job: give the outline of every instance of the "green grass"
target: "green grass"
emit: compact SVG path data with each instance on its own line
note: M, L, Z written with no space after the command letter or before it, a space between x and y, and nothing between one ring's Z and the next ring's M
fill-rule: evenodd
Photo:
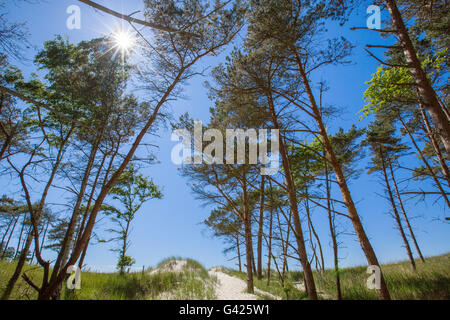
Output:
M214 286L216 279L209 276L207 270L199 263L189 258L183 271L178 273L162 271L151 273L151 269L148 269L143 272L126 273L122 275L114 273L82 272L81 279L81 290L68 290L64 284L61 299L72 300L142 300L165 299L214 299ZM36 299L38 294L31 288L20 278L11 296L11 299ZM0 261L0 292L2 292L10 276L14 272L15 263L9 263L4 261ZM35 266L26 266L27 275L38 285L42 280L42 269ZM166 259L159 264L160 267L169 262L170 259Z
M178 273L162 271L151 273L152 269L148 269L143 272L129 273L122 275L115 273L103 273L83 271L81 278L81 290L69 290L63 285L62 299L86 299L119 300L142 299L214 299L214 286L217 280L209 275L207 270L195 260L172 257L163 260L158 265L158 270L163 270L165 264L173 260L186 260L186 265L182 272ZM416 260L417 272L412 272L408 262L391 263L381 266L393 299L450 299L450 253L440 256L427 258L425 263ZM366 272L367 267L360 267L346 268L340 271L343 299L378 299L376 292L366 288L366 281L369 276ZM295 288L294 282L303 282L303 273L298 271L292 271L287 274L284 288L277 278L277 274L273 273L269 287L265 278L261 280L254 278L255 287L264 291L283 298L298 300L307 298L306 293ZM335 279L335 273L329 269L324 272L314 272L314 276L321 299L336 298ZM38 294L20 278L12 294L10 299L36 299ZM0 294L15 268L15 262L0 261ZM42 268L28 264L24 269L29 277L38 285L42 280ZM222 271L245 280L247 274L222 267ZM260 294L256 294L262 299L270 299L271 297Z
M416 272L412 272L409 262L405 261L396 263L387 264L382 266L382 271L385 277L392 299L407 300L434 300L439 299L446 300L450 300L450 254L446 254L440 256L425 258L426 262L416 261ZM369 276L366 272L367 267L365 266L340 269L341 287L343 299L354 300L365 300L378 299L377 291L366 288L366 281ZM265 277L261 280L254 278L254 284L256 288L273 294L281 297L296 300L307 298L306 292L297 290L294 286L294 282L303 282L303 272L297 271L288 272L284 288L277 278L277 274L272 273L270 286L267 286L267 282ZM335 280L335 274L334 270L326 270L323 272L314 271L314 277L319 295L319 299L337 299ZM222 268L225 273L242 278L245 282L247 278L246 273L228 269Z
M416 260L416 272L412 272L409 262L405 261L383 265L381 268L387 283L392 299L405 299L410 300L417 299L422 300L439 299L450 300L450 254L446 254L439 256L426 258L424 264L420 260ZM376 291L367 289L366 285L366 281L369 275L366 273L367 267L344 268L340 271L343 299L378 299ZM335 275L334 271L327 270L323 273L315 272L315 278L318 289L336 298Z

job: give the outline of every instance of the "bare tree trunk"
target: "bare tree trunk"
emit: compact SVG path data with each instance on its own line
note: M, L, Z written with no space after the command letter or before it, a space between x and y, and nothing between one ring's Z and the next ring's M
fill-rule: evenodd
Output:
M429 122L428 117L425 112L423 105L420 103L419 105L422 116L424 120L425 126L434 149L442 170L443 175L444 175L447 180L447 183L449 187L450 185L450 175L448 167L446 164L445 160L441 152L438 144L435 137L434 133L433 133Z
M272 238L273 218L273 208L272 203L270 207L269 227L268 255L267 270L267 285L270 285L271 269L272 246ZM271 195L272 193L272 188L270 188L271 190Z
M435 91L432 87L426 74L423 70L412 43L395 0L385 0L388 10L392 18L392 22L394 26L395 32L401 44L406 62L419 92L420 99L424 104L444 144L447 154L450 154L450 122L440 105L439 100Z
M248 207L247 189L245 173L242 182L242 186L243 194L242 198L243 204L242 203L244 214L245 243L246 245L246 255L247 281L247 293L254 293L253 272L252 268L253 262L253 255L252 253L253 249L252 242L251 217L251 213Z
M18 217L14 219L14 223L11 231L7 240L6 244L5 244L3 252L1 258L0 256L0 260L4 259L5 256L8 248L9 243L14 232L16 226L19 219L19 217Z
M413 272L416 268L415 263L409 243L404 232L400 217L395 203L390 185L387 175L386 168L385 159L384 159L382 147L380 145L379 152L380 156L382 165L382 170L385 182L386 187L389 197L390 202L393 210L395 220L397 224L398 229L402 238L411 266Z
M21 229L19 235L19 237L16 250L13 259L15 260L17 257L19 252L21 251L20 248L21 243L22 239L23 232L25 228L26 216L24 213L24 219L23 217Z
M17 219L13 218L9 221L7 228L4 233L0 242L1 245L4 245L5 243L5 239L9 232L10 228L16 220Z
M95 159L100 141L103 134L103 128L95 139L95 141L92 145L88 161L81 184L80 188L75 205L73 209L71 218L66 232L65 237L62 243L61 249L54 265L52 275L50 280L51 282L55 280L59 272L60 268L66 264L75 239L76 226L79 222L80 215L79 211L83 198L85 194L88 183L89 177L92 170Z
M425 260L420 249L413 231L406 213L398 188L395 178L391 163L389 161L389 167L395 191L396 191L397 198L399 202L400 207L406 223L417 252L422 262L425 262Z
M328 156L329 160L334 172L351 220L355 231L358 237L361 246L369 265L373 265L380 266L378 260L371 244L364 229L354 203L340 164L336 157L331 143L329 140L327 132L322 120L321 114L310 86L307 76L295 47L293 47L294 52L301 77L312 108L319 131L320 134L323 140L323 145ZM381 271L380 288L378 292L380 298L390 300L390 295L383 275Z
M236 237L236 245L237 249L238 261L239 272L242 272L241 254L240 249L239 238L239 234L237 234Z
M183 69L175 78L168 89L155 107L152 114L147 122L135 139L124 160L108 181L102 188L95 202L85 228L83 234L77 242L74 248L67 264L63 266L56 278L44 288L41 289L42 292L39 298L45 300L49 299L59 284L63 282L66 276L67 267L77 261L82 251L85 247L91 236L97 215L100 210L104 200L110 190L114 185L131 160L136 150L147 132L156 119L159 110L171 93L180 79L184 71Z
M335 215L331 210L331 194L330 189L329 178L328 165L325 159L325 177L327 202L328 216L330 230L330 234L332 239L333 252L334 262L334 267L336 282L337 299L342 301L342 294L340 280L339 270L338 249L338 245L337 241L336 230L334 222Z
M260 203L259 222L258 229L257 250L257 277L260 281L262 278L262 237L263 233L264 211L264 176L261 176L260 197Z
M64 154L64 149L73 131L73 125L68 132L67 135L61 144L59 148L55 163L53 167L49 178L42 194L38 209L34 213L29 197L27 197L27 200L30 212L30 218L32 229L27 238L25 246L20 255L15 269L13 274L9 280L7 285L0 299L5 300L9 299L9 297L23 269L29 249L34 238L36 257L38 261L44 268L44 283L46 280L47 272L46 265L48 265L41 260L40 252L36 252L37 251L42 249L42 245L39 247L39 235L35 234L42 214L47 196L52 184L57 171L58 170ZM27 193L25 181L22 181L25 193ZM41 243L44 244L44 238Z
M288 229L286 232L286 238L284 242L283 253L283 258L282 273L283 283L284 283L286 272L288 268L287 259L287 251L288 249L291 226L291 219L292 215L291 210L289 215L288 222ZM281 224L280 227L281 229Z
M415 140L411 132L404 122L400 117L399 119L401 122L403 127L407 133L410 138L410 139L419 155L422 161L425 165L436 184L442 196L449 207L450 207L450 201L447 196L442 186L425 157L415 141Z
M295 236L298 248L299 257L301 262L305 277L305 283L308 283L308 289L307 291L309 299L314 300L318 299L312 271L307 255L300 218L298 211L298 204L295 186L292 177L289 160L287 156L287 152L284 143L283 139L280 135L279 142L279 150L281 155L283 168L285 175L288 197L294 221L293 222L295 229ZM271 94L268 94L268 102L272 119L275 129L279 129L277 118L274 107Z
M321 261L321 266L320 268L323 272L325 268L324 263L324 258L321 243L317 233L315 229L311 219L309 203L308 199L309 195L308 189L306 189L306 193L305 206L307 214L308 223L310 226L310 228L317 242L318 247ZM311 245L312 243L313 242L311 238Z
M88 242L83 250L79 261L78 266L80 270L83 268L84 261L87 253L88 245L89 247L89 242Z

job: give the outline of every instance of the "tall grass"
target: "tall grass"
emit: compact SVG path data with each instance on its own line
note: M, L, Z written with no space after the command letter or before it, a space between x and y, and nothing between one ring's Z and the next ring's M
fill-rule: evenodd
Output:
M387 283L392 299L405 299L409 300L418 299L422 300L435 299L450 299L450 254L446 254L441 256L426 258L425 264L418 260L416 262L416 272L412 271L408 261L383 265L381 268ZM346 299L377 299L377 295L375 290L369 290L366 286L366 281L369 275L366 273L367 267L355 267L340 270L340 274L343 298ZM327 270L325 273L315 272L315 277L317 285L319 289L334 297L336 296L335 279L335 273Z
M382 266L382 271L385 277L392 299L407 300L419 300L442 299L446 300L450 299L450 254L441 255L441 256L426 258L426 262L416 261L416 272L412 271L408 261L388 264ZM377 300L378 296L376 291L368 289L365 283L370 275L366 273L367 267L360 266L358 267L346 268L339 271L343 299L352 300ZM284 286L276 278L276 274L272 275L269 287L265 276L261 281L254 277L254 284L256 288L268 292L286 299L291 299L295 300L308 298L306 293L294 287L295 282L303 282L303 272L299 271L289 271ZM319 297L319 299L337 299L335 280L335 274L334 270L326 270L323 272L314 271L314 277ZM239 277L244 280L247 278L246 273L224 268L222 270L231 275Z
M215 299L214 292L215 279L210 277L206 269L199 263L189 258L184 269L180 272L172 272L164 271L163 262L160 263L157 272L150 272L151 268L141 272L126 273L122 275L115 273L82 272L81 279L81 290L68 290L64 283L61 298L61 299L72 300L142 300L165 299ZM21 278L11 296L11 299L37 299L37 293L24 282ZM15 263L9 263L4 261L0 261L0 292L2 292L9 278L14 271ZM35 283L40 285L42 278L42 269L35 266L26 266L27 274ZM165 259L166 263L173 259Z

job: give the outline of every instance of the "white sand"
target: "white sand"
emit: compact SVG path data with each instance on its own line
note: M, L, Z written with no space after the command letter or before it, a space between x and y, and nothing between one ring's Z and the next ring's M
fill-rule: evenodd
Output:
M258 295L246 293L247 285L245 281L236 277L230 276L226 274L218 269L214 268L209 271L209 275L217 277L216 294L217 300L258 300ZM267 292L255 288L255 293L263 294L277 300L281 300L281 298L273 295Z

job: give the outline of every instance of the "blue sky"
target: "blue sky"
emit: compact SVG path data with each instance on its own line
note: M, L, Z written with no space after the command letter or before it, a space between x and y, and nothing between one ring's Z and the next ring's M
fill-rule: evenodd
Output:
M155 151L160 162L144 170L145 174L152 177L163 189L164 196L163 200L151 200L142 207L133 224L132 245L128 253L137 260L136 268L153 265L164 258L173 255L194 258L208 267L219 265L234 266L222 252L224 248L221 240L212 238L207 229L200 223L209 215L209 210L193 197L185 179L177 173L178 167L170 161L170 152L175 143L170 141L170 130L161 130L159 138L148 136L147 141L161 146ZM73 43L90 39L111 31L120 21L76 1L62 0L47 0L38 5L19 2L15 4L8 1L6 10L11 21L26 22L30 33L29 42L34 45L24 53L30 61L12 61L15 65L23 69L26 75L35 70L32 60L44 41L53 39L56 34L66 35ZM356 47L350 65L327 67L313 77L313 81L326 80L330 88L325 97L327 103L342 108L342 114L329 125L332 130L340 126L347 128L359 120L358 112L364 104L363 93L366 88L365 83L378 66L377 62L362 50L366 43L376 44L387 43L375 31L349 31L350 26L365 26L366 17L365 6L361 6L354 14L348 24L342 28L333 25L329 25L330 35L347 37ZM387 202L376 193L383 193L376 176L363 174L358 180L351 182L351 191L367 232L381 262L397 261L407 258L400 237L394 227L393 219L386 213L388 209ZM436 204L430 199L425 203L415 200L407 202L407 208L415 227L417 238L425 255L434 255L448 252L450 240L449 225L435 220L437 216L442 217L443 206ZM193 78L185 89L188 99L172 102L170 107L175 117L187 111L194 118L207 122L211 103L207 96L207 90L203 84L209 76ZM85 262L93 269L107 271L113 270L116 263L116 254L109 251L110 245L101 244L90 247ZM366 263L355 236L342 236L343 247L341 251L344 266ZM329 233L326 216L318 211L312 215L325 251L327 268L332 266L332 253L329 242ZM99 1L99 3L125 13L130 13L143 8L140 0ZM81 30L66 29L67 7L74 4L81 8ZM213 67L224 58L223 54L218 57L207 58L197 68ZM415 190L426 185L415 182ZM367 124L367 119L357 123L360 127ZM6 179L0 183L3 187L9 183ZM50 201L59 201L56 195ZM367 165L366 161L361 164L362 168ZM383 57L380 51L377 56Z

